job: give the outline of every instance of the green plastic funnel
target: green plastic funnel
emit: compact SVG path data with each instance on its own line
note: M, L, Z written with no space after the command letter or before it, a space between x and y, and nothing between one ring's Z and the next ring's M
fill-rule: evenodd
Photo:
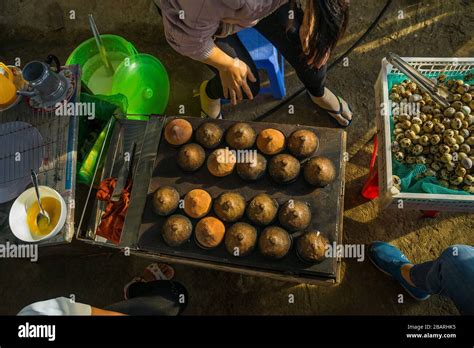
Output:
M163 114L168 104L170 90L170 86L167 71L161 62L156 58L147 54L138 54L124 60L116 69L112 86L112 94L120 93L126 96L128 100L128 105L127 114L138 115ZM129 116L128 119L147 119L147 117L133 116Z

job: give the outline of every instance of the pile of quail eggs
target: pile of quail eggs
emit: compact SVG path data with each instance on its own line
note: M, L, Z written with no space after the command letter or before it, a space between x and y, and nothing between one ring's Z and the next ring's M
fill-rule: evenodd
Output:
M437 84L445 86L449 89L449 107L445 108L432 99L431 95L420 90L416 83L409 80L393 85L390 92L391 106L409 104L418 106L414 112L405 113L392 111L394 121L393 138L391 148L394 156L400 163L425 165L426 169L418 178L429 176L437 177L439 184L447 188L466 191L474 195L474 87L461 80L447 80L446 75L440 75L437 80Z

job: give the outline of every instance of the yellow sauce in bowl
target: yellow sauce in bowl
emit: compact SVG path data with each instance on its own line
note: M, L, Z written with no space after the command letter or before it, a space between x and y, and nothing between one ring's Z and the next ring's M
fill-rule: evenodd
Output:
M51 197L45 197L41 199L41 203L44 209L48 214L50 218L50 223L48 224L46 223L46 219L42 219L38 225L37 222L37 215L39 214L40 210L39 206L36 202L29 207L27 211L27 223L31 233L36 236L41 237L47 235L53 231L57 224L59 220L61 213L61 202L55 198Z

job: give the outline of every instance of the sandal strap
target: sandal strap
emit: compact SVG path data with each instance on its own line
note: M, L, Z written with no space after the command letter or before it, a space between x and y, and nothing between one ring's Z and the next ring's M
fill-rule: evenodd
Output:
M218 119L222 119L223 117L222 112L219 113L216 118L210 117L205 111L201 109L201 118L205 118Z
M339 104L339 110L337 111L324 108L318 105L318 109L319 108L322 110L331 114L337 114L342 116L343 110L344 112L343 103L343 99L338 95L334 95L337 97ZM339 124L340 125L345 128L351 125L353 120L354 119L351 119L347 125L342 125L336 120ZM346 102L349 110L352 114L353 113L352 109L349 103Z
M156 280L169 280L169 278L164 275L163 271L160 269L159 264L155 263L152 263L146 267L146 271L147 270L154 276ZM173 278L174 274L174 270L171 266L164 264L163 264L171 270L172 274L170 277L171 278Z
M343 111L343 107L342 98L340 96L336 96L339 103L339 110L337 111L321 107L322 106L317 106L324 111L335 114L341 114L342 116Z

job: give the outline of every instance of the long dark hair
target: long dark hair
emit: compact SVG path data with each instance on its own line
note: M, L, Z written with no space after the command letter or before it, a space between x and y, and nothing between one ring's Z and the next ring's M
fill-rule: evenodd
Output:
M349 0L306 0L306 5L304 9L305 19L309 21L309 31L306 38L306 44L302 42L304 52L309 62L318 63L324 58L327 53L332 51L336 45L338 41L344 34L347 27L349 16ZM292 9L296 14L296 0L291 0ZM293 25L293 31L295 25L294 21L290 21L289 26L289 30Z

